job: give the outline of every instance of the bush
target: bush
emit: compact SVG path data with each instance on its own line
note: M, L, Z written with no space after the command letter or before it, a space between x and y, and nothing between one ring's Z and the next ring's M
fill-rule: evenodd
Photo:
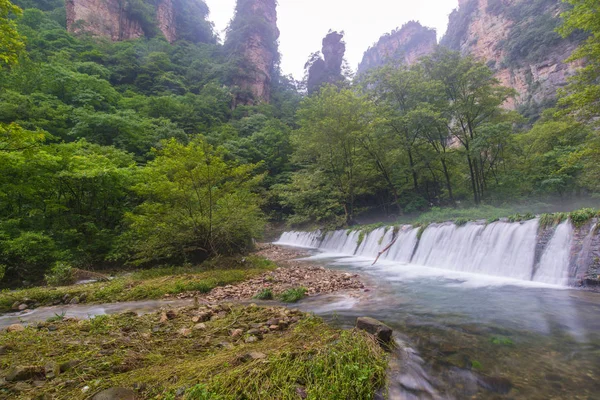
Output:
M70 264L66 263L67 262L57 261L50 270L50 273L45 275L45 279L48 285L55 286L68 285L73 283L73 270Z
M254 299L263 300L272 300L273 298L273 294L271 289L269 288L267 288L260 291L253 297Z
M290 303L294 303L299 301L300 300L305 297L307 289L302 287L298 287L300 288L295 288L289 289L283 292L280 296L280 300L284 302Z

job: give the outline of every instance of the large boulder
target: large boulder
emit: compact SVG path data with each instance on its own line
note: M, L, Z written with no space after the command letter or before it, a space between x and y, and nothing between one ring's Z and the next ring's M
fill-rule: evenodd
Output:
M374 336L382 343L389 343L392 338L393 329L381 322L373 318L369 317L358 317L356 324L356 328L367 332Z

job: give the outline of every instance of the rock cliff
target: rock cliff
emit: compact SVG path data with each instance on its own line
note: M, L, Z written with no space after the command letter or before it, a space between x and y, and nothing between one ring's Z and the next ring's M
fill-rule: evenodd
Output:
M307 89L309 94L316 92L323 85L327 83L334 84L344 79L342 72L342 65L346 48L343 38L343 33L334 32L329 33L323 40L321 54L315 52L305 67L308 67Z
M176 7L174 0L160 0L153 6L140 1L128 0L66 0L65 4L68 30L73 33L90 33L95 36L107 37L114 41L133 39L145 36L151 36L157 28L162 32L167 40L172 43L177 40Z
M365 52L362 60L358 67L358 74L363 73L370 69L379 67L388 62L394 62L407 65L412 65L420 58L431 53L437 44L436 31L433 29L422 26L419 22L411 21L400 28L381 37L377 43L371 47Z
M565 85L567 78L572 75L579 65L564 62L582 39L576 36L565 39L561 38L554 30L560 25L560 14L565 6L560 0L459 0L459 7L450 16L448 29L440 44L482 60L496 72L496 76L504 86L513 87L519 95L505 105L509 108L522 107L525 112L534 113L541 107L552 103L558 88Z
M227 52L237 59L237 68L232 79L236 96L236 104L254 104L258 102L270 102L270 97L272 76L279 61L279 56L277 42L278 37L276 0L238 0L235 15L228 30L225 46Z

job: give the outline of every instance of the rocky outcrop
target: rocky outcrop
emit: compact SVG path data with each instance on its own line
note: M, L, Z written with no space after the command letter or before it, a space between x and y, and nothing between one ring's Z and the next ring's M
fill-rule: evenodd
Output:
M459 7L451 14L447 32L440 44L483 61L494 70L502 85L514 88L518 94L515 98L506 103L506 107L513 109L519 106L533 107L550 102L554 99L557 89L565 85L567 78L573 75L579 65L565 62L580 41L581 37L562 38L554 31L560 24L560 13L565 5L559 0L459 0Z
M138 38L146 35L141 19L129 11L130 7L126 0L65 0L67 29L74 34L87 33L97 36L107 37L114 41L118 41ZM169 42L174 42L177 38L175 18L175 9L173 0L160 0L156 5L156 22L160 30Z
M307 64L308 70L307 91L311 94L318 91L321 86L328 83L335 84L345 79L342 73L342 65L346 48L343 38L343 33L334 32L330 32L323 40L321 54L315 53Z
M252 104L270 101L271 84L272 76L279 61L277 42L279 31L277 27L276 0L238 0L234 19L230 25L225 46L228 52L238 59L238 69L233 79L236 95L236 104Z
M433 52L437 43L436 33L434 29L429 28L422 26L419 22L411 21L400 28L381 37L377 43L371 47L365 52L362 60L358 67L358 74L363 73L370 69L379 67L389 62L405 65L411 65L418 61L420 58Z

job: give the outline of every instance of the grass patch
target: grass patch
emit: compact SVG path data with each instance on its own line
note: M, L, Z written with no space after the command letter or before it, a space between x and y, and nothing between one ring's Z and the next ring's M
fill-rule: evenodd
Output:
M218 286L223 286L240 282L276 268L275 264L261 257L250 256L243 258L224 258L208 261L198 266L166 267L144 270L117 277L110 281L54 288L50 287L42 287L13 291L5 291L0 294L0 312L5 312L10 310L13 303L27 299L33 300L41 305L46 305L61 301L66 294L70 298L78 297L81 302L91 303L128 301L160 298L167 294L177 294L190 291L197 291L206 293Z
M292 288L285 291L281 293L279 297L281 301L288 303L293 303L297 302L305 297L306 293L306 288L300 287L298 288Z
M263 300L272 300L273 298L273 293L271 289L269 288L267 288L260 291L253 297L254 299Z
M298 399L298 390L304 391L309 399L371 399L376 390L384 384L387 356L372 337L361 331L344 331L330 327L319 318L282 308L272 307L265 308L249 306L231 308L218 312L219 318L205 322L205 329L193 329L192 317L199 311L196 307L179 310L174 318L160 324L158 312L140 317L129 314L97 317L86 321L65 320L0 335L0 345L10 349L0 360L2 376L13 366L36 366L70 364L75 366L59 374L55 379L21 394L22 398L53 398L84 399L104 389L112 387L136 388L138 398L151 399ZM264 326L265 322L273 318L290 320L289 324L276 331L267 330L257 342L246 343L244 335L232 338L231 329L247 330L252 325ZM18 398L10 383L3 389L10 398ZM88 392L81 392L84 386L89 386ZM249 357L257 353L261 357Z

